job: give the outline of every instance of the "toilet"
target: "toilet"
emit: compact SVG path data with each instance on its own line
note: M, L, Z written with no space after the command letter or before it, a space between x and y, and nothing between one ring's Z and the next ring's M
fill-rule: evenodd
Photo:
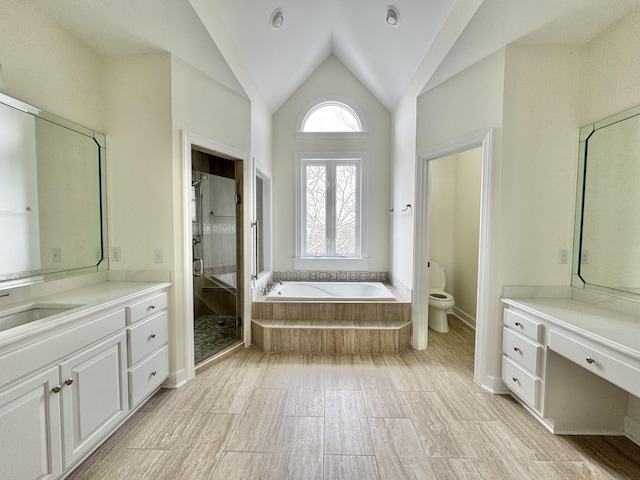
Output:
M448 332L447 310L451 309L455 304L453 296L444 291L446 284L446 274L444 268L436 261L430 259L429 266L429 297L428 320L428 326L438 332L444 333Z

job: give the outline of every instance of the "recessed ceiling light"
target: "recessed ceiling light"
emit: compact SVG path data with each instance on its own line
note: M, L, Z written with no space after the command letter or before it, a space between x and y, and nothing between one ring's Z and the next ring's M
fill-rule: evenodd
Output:
M277 8L272 14L270 22L272 28L277 29L278 29L283 25L284 21L283 11L281 8Z
M398 25L399 21L399 14L397 8L391 5L386 8L386 21L388 25L395 27Z

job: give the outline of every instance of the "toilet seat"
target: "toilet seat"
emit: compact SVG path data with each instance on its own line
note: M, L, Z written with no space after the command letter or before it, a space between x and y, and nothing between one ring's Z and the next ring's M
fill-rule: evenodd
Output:
M434 307L444 309L448 309L453 307L455 303L454 297L448 293L443 290L435 289L429 289L429 304Z
M436 300L445 301L452 300L453 296L445 291L437 289L430 289L429 292L429 298L432 299Z

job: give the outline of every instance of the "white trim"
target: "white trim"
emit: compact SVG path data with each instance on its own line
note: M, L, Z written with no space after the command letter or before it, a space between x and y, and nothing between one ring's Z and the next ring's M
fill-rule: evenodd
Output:
M252 297L255 297L260 288L271 278L273 271L273 220L273 184L272 175L270 171L254 158L253 173L254 185L253 220L257 220L257 206L258 198L256 192L255 178L260 177L263 181L263 186L269 190L263 192L263 196L266 196L266 209L263 204L263 224L258 228L262 228L266 239L266 248L269 256L268 267L265 271L257 272L257 265L255 270L259 278L253 280L253 292ZM255 249L252 253L251 263L255 264ZM252 244L254 249L258 247L253 239L252 234Z
M475 357L474 381L491 390L496 390L497 386L492 377L487 376L486 367L489 354L487 350L489 303L489 279L491 232L491 187L493 155L493 127L418 153L416 165L416 182L414 228L415 236L414 253L412 320L413 324L412 347L418 350L427 349L428 333L428 273L427 268L430 213L428 200L430 189L430 161L482 146L481 199L479 243Z
M302 204L303 187L302 182L302 163L307 160L358 160L360 164L359 193L359 201L360 217L357 221L359 222L359 255L347 257L322 257L320 258L351 259L363 259L367 257L368 251L367 233L368 223L367 219L368 211L368 154L364 152L295 152L295 175L294 179L295 201L294 212L295 258L304 258L314 262L315 257L303 255L304 246L303 235L303 227L306 221L303 217ZM304 269L314 269L310 267Z
M475 330L476 328L476 319L472 316L455 306L454 306L452 310L453 315L454 315L461 321L467 325L471 328Z
M254 183L248 179L252 169L249 160L249 154L238 149L191 132L183 130L182 135L183 158L182 165L182 229L182 253L177 260L177 269L182 268L183 278L182 292L184 297L182 312L183 325L177 319L178 327L182 326L186 341L185 350L185 368L184 375L176 373L175 383L180 385L183 381L192 379L195 375L194 353L193 308L192 300L193 296L192 267L191 259L192 255L191 191L191 182L192 162L191 151L194 146L220 153L243 161L244 185L243 198L249 198L247 194L248 190ZM251 344L251 309L246 309L247 297L251 300L250 276L247 272L247 266L250 262L244 261L244 300L245 305L243 322L244 326L244 341L247 346ZM246 239L249 232L245 228L243 242L246 260ZM243 205L246 217L248 216L247 203L246 200Z

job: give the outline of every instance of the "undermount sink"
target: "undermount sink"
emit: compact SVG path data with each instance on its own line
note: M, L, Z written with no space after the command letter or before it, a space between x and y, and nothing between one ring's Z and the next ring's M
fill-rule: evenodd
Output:
M0 313L0 331L2 331L55 315L83 306L78 304L37 303L10 310L10 311Z

